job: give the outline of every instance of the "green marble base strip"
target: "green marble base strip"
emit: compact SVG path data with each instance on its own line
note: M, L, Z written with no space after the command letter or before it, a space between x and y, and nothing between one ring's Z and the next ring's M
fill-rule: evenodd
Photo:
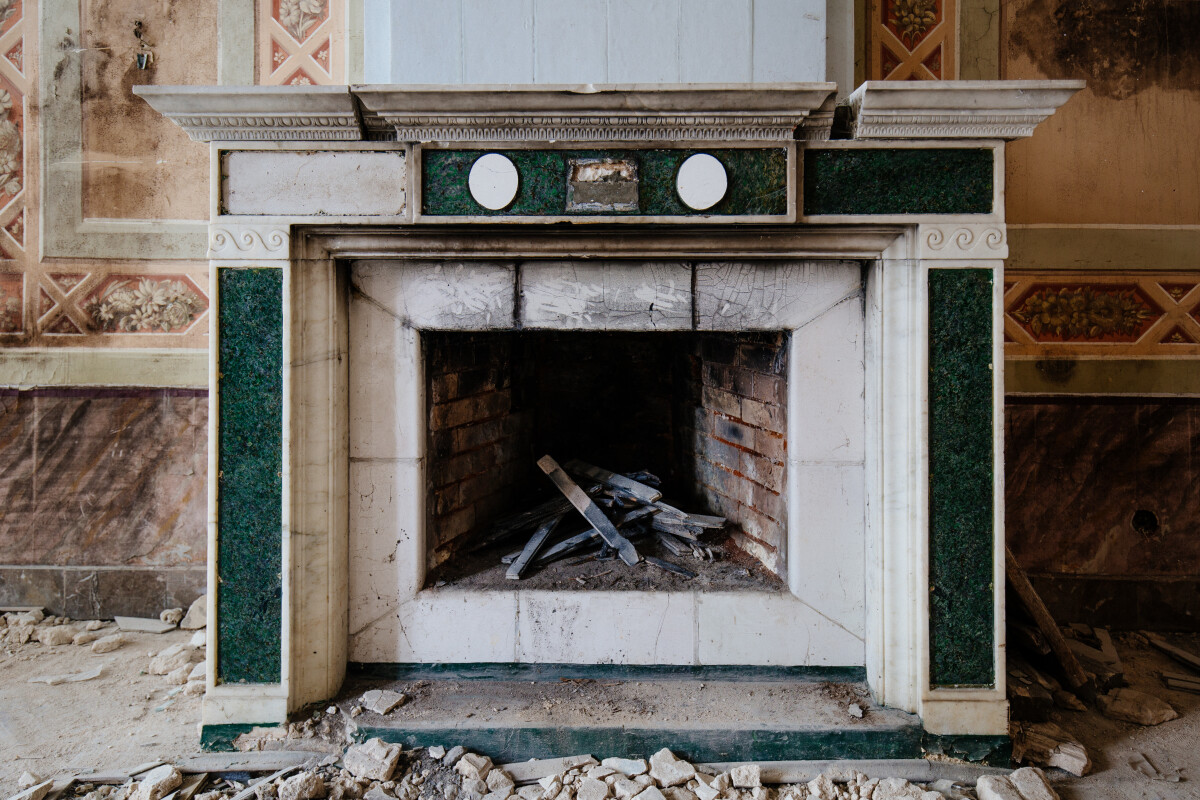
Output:
M869 730L827 729L805 731L662 728L658 729L561 727L539 727L406 729L401 727L361 727L353 736L360 741L375 737L410 748L460 745L486 755L498 763L575 754L590 753L599 758L613 756L646 758L666 746L682 758L695 762L780 760L920 758L923 730L916 724L904 727Z
M929 318L929 475L930 681L933 686L991 686L994 682L994 574L993 570L994 520L994 479L992 327L992 271L983 269L930 269L928 280Z
M710 666L664 665L568 664L529 664L502 662L464 663L373 663L351 662L349 669L352 674L373 679L400 680L447 680L539 681L556 682L562 679L642 681L691 679L700 681L811 682L864 683L866 678L865 667L777 666L716 665Z
M993 210L994 153L989 149L944 148L930 149L904 148L858 149L831 148L804 150L803 214L811 215L987 214Z
M513 161L519 172L519 185L516 197L506 209L488 210L472 199L467 182L472 164L487 151L426 149L421 152L422 213L433 216L458 215L489 216L704 216L737 216L786 215L788 210L787 150L780 148L756 149L554 150L496 150ZM638 168L638 203L635 209L623 211L567 211L568 160L575 158L598 158L635 161ZM680 165L688 156L700 152L711 154L724 164L730 184L725 197L710 209L698 212L684 205L676 195L675 178Z
M1012 743L1007 735L941 735L925 733L923 741L923 748L928 754L943 755L989 766L1009 768L1012 763Z
M280 681L282 620L282 530L283 272L278 269L224 269L218 269L219 303L218 462L217 605L218 679L222 682L276 683Z
M237 737L259 727L272 728L277 726L273 723L251 723L242 724L202 725L200 737L201 750L208 752L230 752L235 750L234 741Z

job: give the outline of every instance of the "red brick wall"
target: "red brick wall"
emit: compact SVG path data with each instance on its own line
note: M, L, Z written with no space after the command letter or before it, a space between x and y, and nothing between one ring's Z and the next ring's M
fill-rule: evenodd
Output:
M734 541L778 574L785 572L786 505L785 488L786 456L786 336L782 334L706 335L699 344L701 392L692 438L696 455L695 470L699 493L713 510L729 518L735 526Z
M429 403L429 475L431 486L428 527L429 568L444 562L463 537L484 529L510 502L524 468L517 460L519 443L524 438L521 415L512 412L512 336L492 335L433 335L423 336Z

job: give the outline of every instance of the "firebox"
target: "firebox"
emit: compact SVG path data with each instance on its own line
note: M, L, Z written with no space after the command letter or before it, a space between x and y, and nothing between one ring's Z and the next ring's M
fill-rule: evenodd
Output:
M134 87L195 139L213 143L209 586L209 665L203 735L212 742L334 694L352 662L389 665L612 665L616 669L856 669L880 704L918 715L926 734L992 738L1005 736L1000 304L1007 247L1002 198L1005 140L1023 137L1082 86L1081 82L868 82L849 96L835 131L836 85L504 87ZM474 566L496 520L547 496L545 455L657 479L665 499L726 521L730 552L753 578L615 580L599 574L490 583ZM627 574L656 577L639 562Z

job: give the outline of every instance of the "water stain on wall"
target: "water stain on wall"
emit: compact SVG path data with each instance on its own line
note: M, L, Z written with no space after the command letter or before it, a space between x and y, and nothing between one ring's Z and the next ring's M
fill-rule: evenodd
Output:
M1010 44L1032 60L1050 78L1086 78L1089 88L1099 96L1122 100L1151 86L1200 92L1200 2L1193 0L1033 0L1017 8L1009 37Z

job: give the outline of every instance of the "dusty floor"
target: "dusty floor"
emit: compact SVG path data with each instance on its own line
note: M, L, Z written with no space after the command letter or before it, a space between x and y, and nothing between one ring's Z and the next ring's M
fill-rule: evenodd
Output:
M127 767L198 751L200 698L187 695L166 683L166 677L146 674L151 654L192 639L192 631L172 631L164 634L126 633L127 643L113 652L95 655L88 646L64 645L49 647L34 642L18 646L0 645L0 798L16 793L17 778L24 770L46 777L67 773ZM39 676L81 673L102 665L102 675L90 681L49 686L28 681ZM117 629L111 624L102 633L113 633Z
M0 649L0 798L15 794L17 778L25 770L47 776L129 767L156 759L170 760L198 751L199 698L173 692L164 677L146 674L150 654L191 638L189 631L158 635L129 633L129 641L117 651L97 656L86 647L68 645L49 647L34 643ZM1076 735L1087 746L1095 767L1091 775L1078 780L1057 771L1049 773L1065 800L1108 800L1200 798L1200 695L1169 691L1161 685L1158 672L1185 670L1133 636L1119 636L1116 641L1132 686L1158 695L1172 704L1181 718L1150 728L1108 720L1092 709L1085 712L1056 711L1053 720ZM80 672L102 664L103 676L89 681L49 686L27 682L37 676ZM1130 765L1140 755L1149 760L1161 774L1160 780L1144 776ZM1200 653L1200 636L1175 636L1173 642ZM534 691L527 700L543 703L542 692Z

